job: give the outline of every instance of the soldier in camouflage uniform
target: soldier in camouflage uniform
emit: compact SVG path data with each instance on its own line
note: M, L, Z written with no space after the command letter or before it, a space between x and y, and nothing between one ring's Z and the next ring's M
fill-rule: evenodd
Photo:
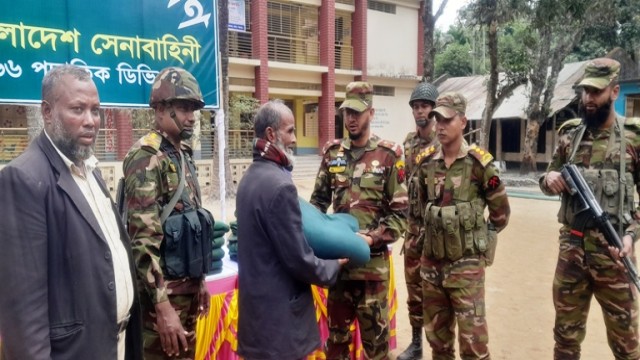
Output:
M422 330L423 326L422 291L422 280L420 276L420 259L423 249L417 246L420 232L423 228L420 208L417 204L418 200L417 167L415 163L416 156L430 146L435 140L435 135L433 131L433 121L428 116L435 104L438 94L437 88L432 84L425 82L421 82L414 88L409 101L416 126L415 131L409 133L404 141L404 152L407 173L406 182L409 198L408 224L403 247L405 280L407 288L407 301L410 324L412 328L412 341L408 348L398 356L397 360L410 360L422 358Z
M130 150L123 163L125 177L126 201L128 212L128 231L133 243L133 252L138 272L144 324L143 334L145 359L193 359L195 355L195 330L197 315L207 313L209 306L209 297L203 275L197 278L177 277L167 274L166 259L163 254L167 247L161 215L179 188L183 188L175 206L168 210L171 214L201 207L201 196L191 149L184 141L192 137L194 122L194 111L201 109L204 103L198 83L192 75L183 69L171 67L163 70L158 74L153 84L150 101L155 115L155 129L137 141ZM185 183L180 186L183 171Z
M596 298L602 308L609 345L616 359L640 359L638 340L638 306L636 289L629 282L623 269L617 266L611 255L618 259L620 253L609 249L605 238L592 222L585 223L575 216L579 201L568 194L567 187L560 172L563 165L568 163L577 164L603 209L609 216L621 236L624 247L622 253L633 257L633 243L638 237L638 213L633 204L633 187L640 189L640 119L632 118L626 119L616 114L612 106L619 94L618 76L621 64L614 60L602 58L592 60L586 65L584 77L579 84L582 92L580 108L583 118L569 120L560 127L557 147L546 173L540 177L540 188L547 195L561 194L562 200L558 219L561 224L559 252L553 287L553 298L556 314L554 333L555 342L554 359L580 359L580 344L585 338L587 317L592 296Z
M357 267L348 264L341 269L336 285L330 287L327 304L328 312L329 337L326 346L327 359L350 359L349 345L351 341L349 329L356 316L359 323L363 348L367 359L388 359L389 345L388 293L390 268L388 245L401 237L406 228L407 194L404 184L404 164L400 146L370 134L370 123L375 112L372 106L372 86L365 82L352 82L346 88L346 98L340 108L344 112L345 124L349 134L349 139L329 141L323 148L323 157L310 202L325 213L331 204L335 213L349 213L359 220L360 234L371 247L371 260L363 266Z
M434 360L455 360L455 327L457 322L461 359L490 359L488 347L488 329L485 317L485 267L491 264L497 241L497 233L507 225L510 213L510 208L505 188L500 179L498 170L493 164L491 154L475 145L468 146L462 137L467 121L465 114L467 101L460 93L449 93L441 94L431 115L436 119L435 130L438 143L429 147L417 156L420 206L423 215L424 231L420 238L422 248L421 269L425 329ZM488 223L483 217L486 206L489 211Z

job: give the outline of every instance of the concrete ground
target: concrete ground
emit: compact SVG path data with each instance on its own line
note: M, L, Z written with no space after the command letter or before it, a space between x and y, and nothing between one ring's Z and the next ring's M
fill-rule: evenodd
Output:
M487 270L486 281L486 302L492 360L533 360L553 358L553 337L554 311L551 296L551 287L557 256L557 239L559 227L556 216L560 203L555 199L537 200L539 192L535 188L521 189L509 189L514 196L510 198L512 212L509 225L499 236L499 245L494 265ZM406 288L404 284L403 259L399 254L401 246L398 242L393 251L398 298L397 327L397 349L392 351L391 358L395 359L411 342L411 329L408 322L406 304ZM583 345L582 360L614 359L607 344L601 311L597 302L593 300L587 328L587 335ZM297 179L296 183L300 196L308 200L313 189L314 179ZM234 199L226 203L227 221L233 220ZM221 207L219 202L208 204L216 217L220 219ZM425 343L424 359L430 359L430 353ZM527 198L517 197L524 194Z

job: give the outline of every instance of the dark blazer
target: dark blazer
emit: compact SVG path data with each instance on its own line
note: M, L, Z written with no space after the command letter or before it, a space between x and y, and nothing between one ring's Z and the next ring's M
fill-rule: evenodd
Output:
M91 209L64 163L43 131L23 153L0 172L0 331L2 352L0 358L16 360L63 359L117 360L117 336L116 299L112 258L107 242ZM137 293L127 330L127 359L142 359L141 322ZM121 238L129 254L130 268L136 294L135 275L129 240L118 216ZM109 194L97 170L94 174L104 192Z
M236 205L238 228L239 305L238 332L238 353L247 359L277 360L300 359L321 346L310 284L329 285L335 282L339 269L338 260L323 260L316 257L303 234L297 191L288 172L274 162L256 158L245 174L238 187Z

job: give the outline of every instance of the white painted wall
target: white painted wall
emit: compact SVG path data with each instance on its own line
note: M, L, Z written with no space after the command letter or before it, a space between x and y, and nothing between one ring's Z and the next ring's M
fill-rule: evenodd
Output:
M397 87L395 97L381 96L374 96L374 103L375 113L374 118L371 124L371 132L379 136L384 139L393 141L401 144L405 138L407 133L415 129L415 125L410 107L408 103L412 89Z
M419 8L404 6L396 3L396 14L391 14L374 10L367 10L367 69L369 75L374 76L396 77L409 75L414 76L419 73L417 67L417 60Z
M397 1L391 0L396 6L396 13L392 14L368 9L367 16L367 69L369 80L373 85L394 87L396 96L388 96L374 95L375 116L371 124L371 131L384 139L393 141L401 144L407 133L415 129L412 113L408 103L412 91L417 82L417 75L423 72L417 68L419 1Z

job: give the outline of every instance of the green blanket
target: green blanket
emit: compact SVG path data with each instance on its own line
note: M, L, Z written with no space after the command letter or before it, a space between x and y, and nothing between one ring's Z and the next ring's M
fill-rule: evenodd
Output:
M367 243L356 233L359 229L358 222L356 218L349 214L325 214L321 212L311 204L303 199L299 198L300 207L302 215L302 223L305 236L316 256L323 259L327 259L350 258L350 264L358 266L362 265L368 262L370 258L370 249Z

